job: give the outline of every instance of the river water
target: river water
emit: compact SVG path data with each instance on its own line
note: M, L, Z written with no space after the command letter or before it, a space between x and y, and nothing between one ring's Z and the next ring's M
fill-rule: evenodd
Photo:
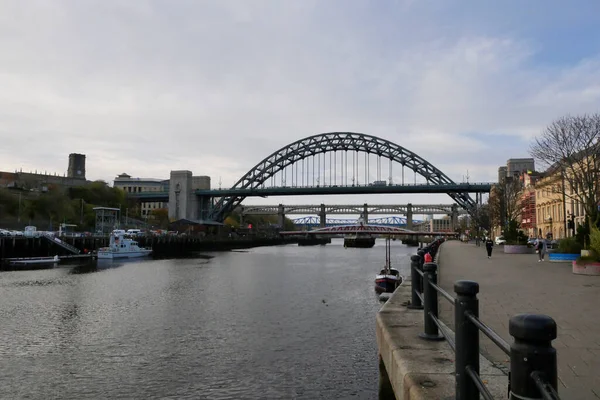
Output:
M121 399L377 399L378 372L375 319L380 304L373 290L374 276L385 260L384 241L379 239L373 249L344 249L341 239L334 239L331 245L311 247L290 245L211 254L211 259L181 259L114 262L31 271L0 271L0 399L98 399L102 398ZM394 264L408 277L409 255L412 250L395 241L392 250Z

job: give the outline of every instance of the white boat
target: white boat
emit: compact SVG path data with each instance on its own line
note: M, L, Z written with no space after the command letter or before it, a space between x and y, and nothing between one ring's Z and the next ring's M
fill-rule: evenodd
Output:
M152 252L152 249L140 248L135 240L124 237L123 233L119 232L110 235L109 247L100 248L97 252L97 259L136 258L149 256Z
M36 257L16 259L10 260L10 264L22 265L37 264L54 264L59 262L59 258L57 255L53 257Z

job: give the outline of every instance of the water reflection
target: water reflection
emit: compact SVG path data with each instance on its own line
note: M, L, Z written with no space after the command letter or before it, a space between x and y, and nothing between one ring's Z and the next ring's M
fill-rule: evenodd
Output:
M242 252L211 253L205 258L153 260L108 260L66 263L52 270L0 272L0 338L0 398L13 399L173 398L226 399L292 398L312 400L342 398L368 399L377 398L377 353L375 329L375 315L380 306L373 289L375 275L385 258L383 245L371 249L344 249L341 240L330 245L311 248L292 246L260 248ZM399 244L393 244L394 263L405 275L409 267L408 250Z

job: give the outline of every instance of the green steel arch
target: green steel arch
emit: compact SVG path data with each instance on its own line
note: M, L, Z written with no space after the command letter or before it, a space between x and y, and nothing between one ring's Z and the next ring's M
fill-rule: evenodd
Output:
M390 141L374 136L366 134L349 132L332 132L310 136L287 145L276 151L261 161L242 177L232 188L243 189L253 189L257 188L278 172L295 163L310 156L335 151L354 151L372 154L389 159L406 167L425 178L427 182L433 185L454 183L448 176L418 155ZM213 206L209 218L222 221L226 213L235 208L244 200L245 196L227 196L222 198ZM466 193L447 193L458 205L470 211L475 207L475 201Z

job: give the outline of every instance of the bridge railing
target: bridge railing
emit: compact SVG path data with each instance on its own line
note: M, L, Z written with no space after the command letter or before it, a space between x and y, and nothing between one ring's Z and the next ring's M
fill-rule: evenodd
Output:
M433 262L424 262L426 254L430 254L436 260L439 248L443 240L437 240L411 257L411 276L412 288L410 309L424 309L424 332L418 336L426 340L445 340L456 354L455 367L456 390L455 400L478 400L481 396L487 400L494 399L480 376L480 364L479 332L484 334L510 358L510 368L508 394L510 399L537 399L554 400L559 399L557 392L557 354L551 343L557 336L556 322L550 316L535 314L518 314L509 319L509 332L514 340L511 346L479 318L479 301L477 297L479 286L477 282L465 280L455 281L454 288L457 298L447 292L438 285L437 276L438 265ZM439 319L438 310L438 294L455 307L454 317L455 335L451 333Z

